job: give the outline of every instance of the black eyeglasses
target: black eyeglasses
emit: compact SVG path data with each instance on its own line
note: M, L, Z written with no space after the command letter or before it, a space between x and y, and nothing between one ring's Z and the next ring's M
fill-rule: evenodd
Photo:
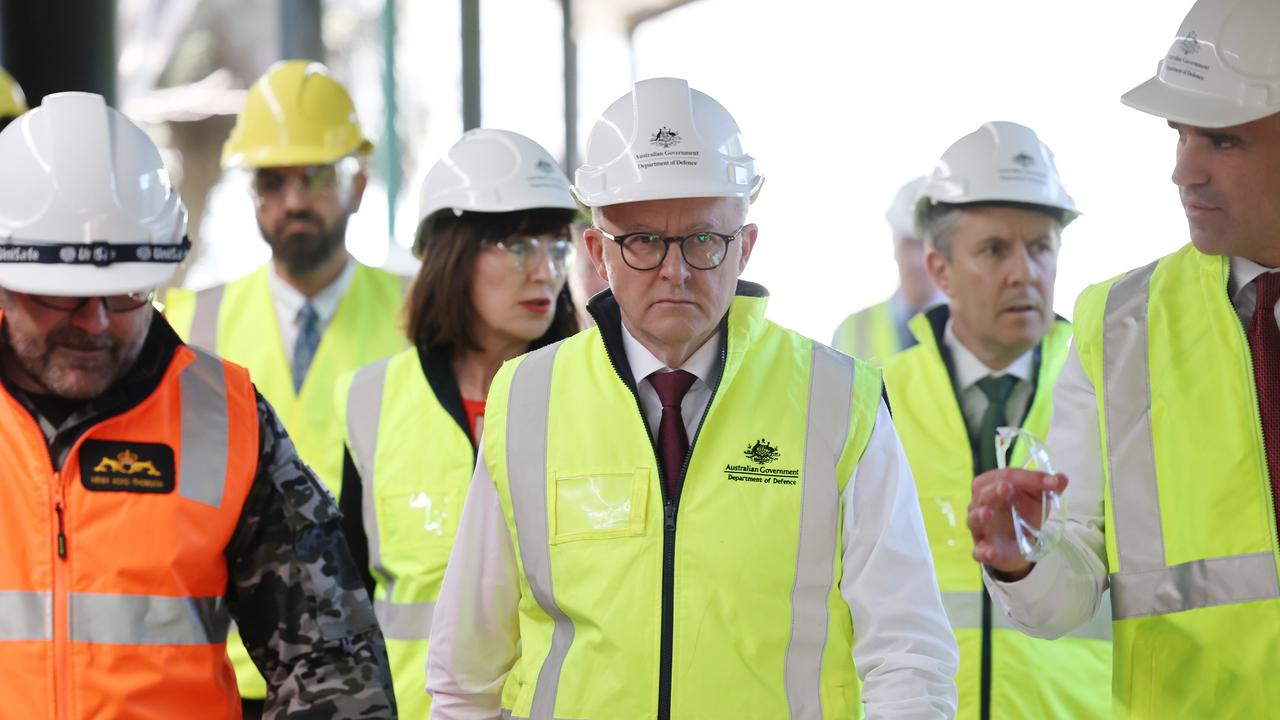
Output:
M30 294L23 294L36 304L45 308L62 312L73 313L78 311L94 299L100 299L108 312L113 313L124 313L134 311L152 302L155 296L155 290L147 290L133 293L106 296L74 297Z
M683 236L665 236L644 232L627 233L615 236L597 227L602 236L619 244L624 262L633 269L641 271L654 270L662 265L672 244L679 244L683 259L691 267L701 270L711 270L722 264L727 254L728 246L742 230L743 225L731 234L702 231Z

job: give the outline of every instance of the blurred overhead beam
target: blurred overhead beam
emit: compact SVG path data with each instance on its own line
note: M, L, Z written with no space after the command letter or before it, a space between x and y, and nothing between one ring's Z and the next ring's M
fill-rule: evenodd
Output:
M463 115L464 131L480 127L481 121L481 91L480 0L461 0L461 39L462 61Z
M322 31L322 21L323 13L320 0L280 0L280 45L281 59L305 59L325 62L325 53Z
M48 94L64 91L84 91L102 94L112 106L116 101L116 0L0 0L0 62L23 87L30 105L35 106Z
M572 0L577 38L589 34L600 33L620 35L628 38L634 31L635 27L649 19L696 0Z
M577 165L577 147L578 143L577 130L578 100L577 46L574 33L574 25L573 0L561 0L563 28L564 108L565 143L564 165L566 172L572 175Z

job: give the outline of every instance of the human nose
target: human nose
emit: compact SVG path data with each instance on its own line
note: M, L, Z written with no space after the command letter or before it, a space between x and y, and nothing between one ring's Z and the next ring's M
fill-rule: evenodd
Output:
M1176 155L1175 164L1171 179L1174 184L1179 187L1187 187L1206 184L1208 180L1208 174L1205 168L1203 152L1199 144L1191 140L1179 144Z
M85 298L84 303L72 313L70 318L71 324L91 334L101 333L108 327L110 319L104 299L100 297Z
M1036 271L1036 264L1027 247L1019 244L1010 255L1006 264L1006 279L1008 283L1016 287L1027 285L1034 278Z
M659 268L660 276L667 281L677 285L683 284L691 275L690 269L683 256L682 243L678 242L672 242L667 245L667 252Z

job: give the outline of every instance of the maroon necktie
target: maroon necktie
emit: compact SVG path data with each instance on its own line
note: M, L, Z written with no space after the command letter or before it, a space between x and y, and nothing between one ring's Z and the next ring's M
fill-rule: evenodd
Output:
M696 379L695 375L682 370L676 370L666 373L661 372L650 375L649 379L660 400L662 409L658 432L658 447L670 499L677 496L683 463L689 447L689 443L681 412L682 400Z
M1280 272L1272 272L1260 276L1255 280L1257 299L1249 333L1258 401L1278 524L1280 522L1280 329L1277 325L1275 310L1277 302L1280 298Z

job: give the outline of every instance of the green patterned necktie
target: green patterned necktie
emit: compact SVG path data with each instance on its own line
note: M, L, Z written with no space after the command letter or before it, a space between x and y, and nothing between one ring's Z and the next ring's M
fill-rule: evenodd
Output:
M1016 376L1006 374L998 377L988 376L975 383L988 399L988 406L982 417L976 440L979 448L979 461L978 474L997 468L995 441L997 427L1008 425L1006 406L1010 395L1017 382Z

